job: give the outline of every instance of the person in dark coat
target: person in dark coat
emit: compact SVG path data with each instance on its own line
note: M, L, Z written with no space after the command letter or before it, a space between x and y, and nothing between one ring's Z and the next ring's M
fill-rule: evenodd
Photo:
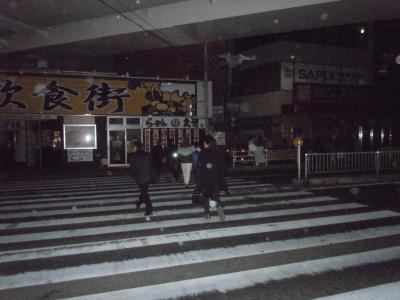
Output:
M197 174L197 182L199 186L206 219L210 218L209 198L217 202L218 214L221 220L225 220L225 217L221 201L219 197L219 186L225 175L226 165L225 167L226 161L223 153L217 150L215 140L211 135L206 135L203 142L204 150L199 153L198 163L196 168Z
M152 204L149 197L148 190L149 186L153 179L154 175L154 168L151 155L143 150L141 143L135 143L133 147L133 152L130 158L130 167L129 171L131 176L135 179L140 191L138 201L136 201L136 207L138 210L143 202L146 206L145 211L145 216L148 217L153 214L153 209Z
M162 165L163 161L166 160L166 151L165 146L164 148L161 140L158 140L157 144L152 147L151 152L152 157L155 170L159 178L161 173Z
M224 168L224 176L222 176L220 177L219 188L220 191L224 191L226 195L230 195L229 188L228 190L228 185L225 179L225 176L229 175L228 174L229 169L228 164L226 160L226 157L224 157L224 163L225 161Z
M168 170L173 176L174 181L178 181L179 179L179 162L176 145L172 142L171 141L168 145L167 152L167 158Z

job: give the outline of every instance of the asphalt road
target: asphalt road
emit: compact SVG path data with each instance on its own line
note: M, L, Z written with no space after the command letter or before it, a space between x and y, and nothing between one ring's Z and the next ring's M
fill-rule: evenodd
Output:
M222 195L227 217L222 223L214 211L211 220L204 219L202 209L191 205L191 189L186 189L181 182L170 183L163 180L149 189L156 210L151 222L144 222L143 209L136 211L134 203L138 191L131 178L124 176L18 181L0 182L0 299L68 299L72 300L137 299L309 299L331 296L347 299L340 293L354 292L358 295L371 287L367 294L376 298L361 297L360 299L381 299L400 287L400 222L399 185L395 183L377 183L313 187L300 187L291 184L292 175L284 172L261 172L245 176L237 174L228 178L231 195Z

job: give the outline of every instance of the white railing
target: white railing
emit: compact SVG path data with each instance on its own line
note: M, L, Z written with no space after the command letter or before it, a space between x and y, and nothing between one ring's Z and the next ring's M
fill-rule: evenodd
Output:
M357 152L319 153L305 154L305 163L304 168L306 180L310 175L321 174L357 172L369 172L374 171L378 176L381 171L386 170L400 169L400 151L379 151L375 152Z

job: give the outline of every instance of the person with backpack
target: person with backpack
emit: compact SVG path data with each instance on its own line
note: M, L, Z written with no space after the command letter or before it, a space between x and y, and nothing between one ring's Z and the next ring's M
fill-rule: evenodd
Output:
M195 142L194 145L194 151L192 153L192 166L193 170L196 170L198 162L199 152L200 154L201 150L200 146L198 142Z
M139 198L136 202L136 207L138 210L143 202L145 205L145 213L146 221L150 221L150 217L153 213L152 203L149 197L148 190L150 183L152 183L155 177L155 168L154 168L151 155L143 150L142 144L140 142L136 142L133 146L133 152L130 158L130 166L129 171L130 175L134 178L139 188Z
M196 170L198 163L198 158L201 151L201 150L200 146L198 142L195 142L194 145L194 150L192 154L192 167L194 171L194 175L195 185L192 194L192 204L195 205L201 205L201 196L200 189L198 184Z
M204 148L199 154L197 169L197 180L201 193L201 199L205 214L205 218L210 219L210 199L216 202L218 214L221 220L225 221L225 216L221 201L219 197L219 186L225 175L226 165L226 161L223 153L217 150L215 139L210 135L206 135L203 142Z

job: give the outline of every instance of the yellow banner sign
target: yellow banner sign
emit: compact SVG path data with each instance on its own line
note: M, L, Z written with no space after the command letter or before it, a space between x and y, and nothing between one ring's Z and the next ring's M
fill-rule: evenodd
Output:
M20 75L0 74L0 114L43 114L66 115L144 115L195 116L196 98L196 82L174 82L139 79L117 78L73 77L31 75Z

